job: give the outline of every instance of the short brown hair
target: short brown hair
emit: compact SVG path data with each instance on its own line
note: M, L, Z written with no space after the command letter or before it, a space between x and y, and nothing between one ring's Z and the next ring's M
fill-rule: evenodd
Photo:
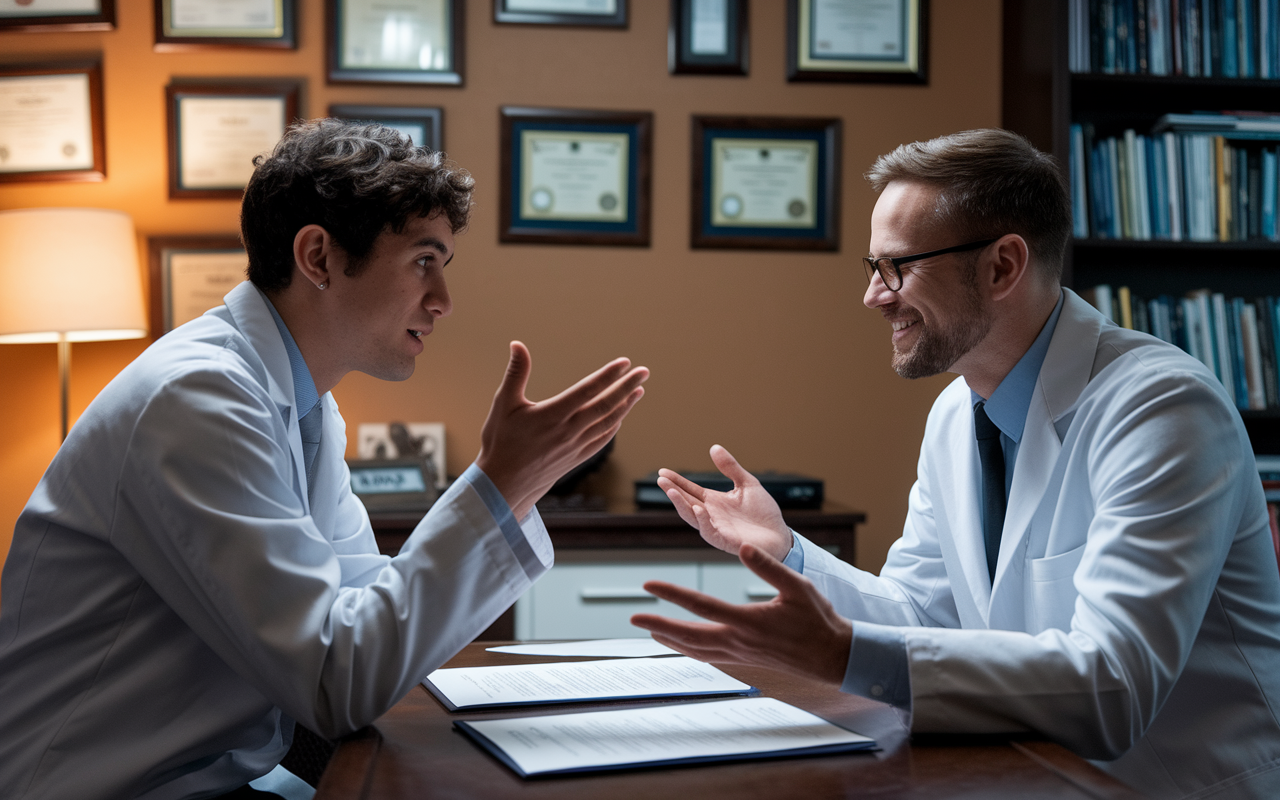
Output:
M399 131L378 124L322 119L294 123L267 157L258 156L242 202L241 234L249 259L248 278L266 293L284 289L290 284L293 271L293 242L298 230L312 223L323 227L350 258L347 275L359 274L379 234L387 228L399 234L411 217L446 214L454 234L467 227L474 181L467 172L446 161L441 153L415 145Z
M1053 278L1060 279L1067 240L1071 230L1070 204L1067 183L1055 159L1037 149L1021 135L1000 129L977 129L904 145L879 158L864 176L878 193L893 181L919 182L940 189L935 211L938 222L951 228L965 242L1017 233L1025 239L1033 256Z

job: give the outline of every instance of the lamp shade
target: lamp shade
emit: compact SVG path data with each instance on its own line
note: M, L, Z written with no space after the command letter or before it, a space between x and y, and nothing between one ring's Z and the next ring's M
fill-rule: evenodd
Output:
M115 210L79 208L42 208L0 211L0 343L83 341L140 338L147 332L134 227L129 215Z

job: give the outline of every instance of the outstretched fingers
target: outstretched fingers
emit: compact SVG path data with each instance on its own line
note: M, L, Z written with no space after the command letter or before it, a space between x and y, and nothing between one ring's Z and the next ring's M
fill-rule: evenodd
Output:
M793 596L807 591L807 580L767 552L752 544L743 544L739 551L739 560L759 577L778 590L781 597Z
M717 444L710 449L710 455L713 462L720 472L733 481L736 488L758 482L756 478L743 468L727 449Z
M713 622L726 623L736 621L741 615L741 610L735 605L695 590L662 581L648 581L643 584L644 590L661 599L670 602L700 617Z
M687 497L690 504L694 502L705 502L708 490L671 470L663 468L658 473L661 479L666 479L678 490Z
M531 355L528 349L521 341L511 341L510 346L510 354L508 366L496 393L497 397L501 398L507 406L514 407L527 402L525 398L525 393L531 370Z

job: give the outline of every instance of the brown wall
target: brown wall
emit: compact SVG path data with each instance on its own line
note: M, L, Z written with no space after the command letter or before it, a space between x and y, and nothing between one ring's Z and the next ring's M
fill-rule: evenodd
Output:
M394 419L446 422L450 472L461 472L478 449L479 428L504 367L508 340L522 338L535 356L530 398L545 398L612 356L625 355L653 369L647 395L625 424L607 472L598 479L615 498L628 497L632 480L660 467L707 469L710 444L725 444L750 468L798 471L823 477L830 499L869 515L856 557L859 565L876 571L901 528L926 411L947 377L908 383L890 371L888 327L859 303L866 283L857 260L866 251L873 196L859 176L877 155L907 141L1000 122L1000 0L933 0L928 87L786 83L783 0L751 2L750 78L671 76L666 70L667 0L632 0L629 30L577 29L492 23L492 0L469 0L466 11L466 85L462 89L330 86L324 80L324 25L319 0L300 0L300 45L297 51L152 52L152 0L118 0L118 29L104 33L0 33L0 58L15 63L101 52L104 62L108 180L95 184L0 184L0 209L81 205L122 209L132 215L141 236L235 232L237 202L167 200L164 88L171 76L285 76L306 78L302 114L320 116L331 103L443 106L446 150L478 179L477 208L448 273L456 310L434 332L412 380L394 385L353 374L334 390L348 425ZM498 109L501 105L647 110L655 113L652 246L648 248L517 246L497 243ZM690 115L700 114L841 116L844 120L841 253L828 254L690 250L688 241ZM7 552L17 515L58 446L56 353L54 345L0 345L0 559ZM71 418L143 347L143 341L74 345Z

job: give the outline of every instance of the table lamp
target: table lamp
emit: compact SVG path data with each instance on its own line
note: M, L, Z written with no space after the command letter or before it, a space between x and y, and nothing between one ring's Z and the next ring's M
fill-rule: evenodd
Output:
M115 210L80 208L40 208L0 211L0 344L58 342L61 400L61 434L64 441L68 430L68 385L71 342L142 338L147 332L134 227L129 215Z

